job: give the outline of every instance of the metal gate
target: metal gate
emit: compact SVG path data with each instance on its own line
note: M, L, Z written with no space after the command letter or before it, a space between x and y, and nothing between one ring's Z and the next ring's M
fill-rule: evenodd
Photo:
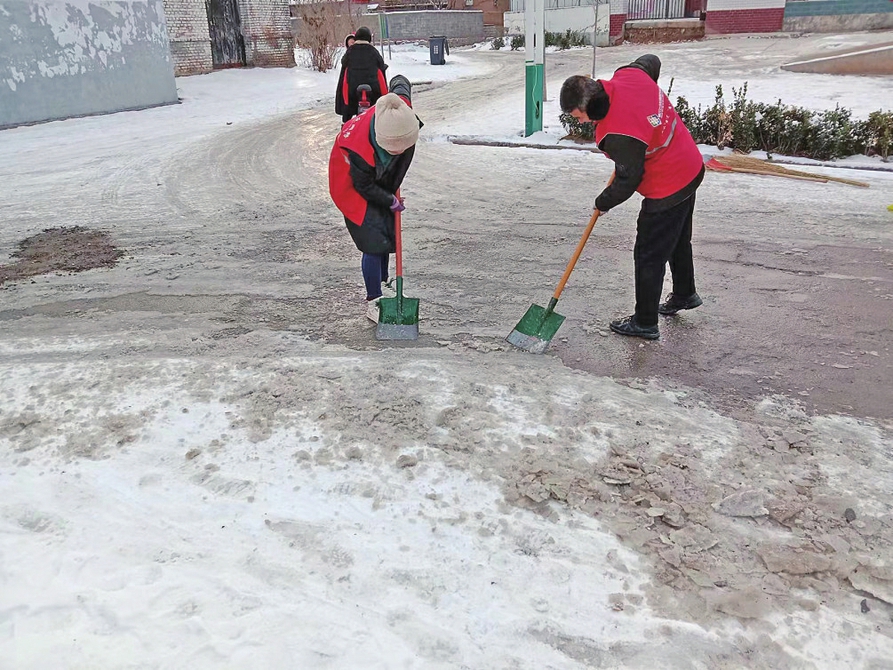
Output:
M241 67L246 64L244 40L241 30L241 23L236 0L206 0L206 7L211 45L213 68Z
M685 15L685 0L629 0L627 18L629 20L666 19L683 18Z

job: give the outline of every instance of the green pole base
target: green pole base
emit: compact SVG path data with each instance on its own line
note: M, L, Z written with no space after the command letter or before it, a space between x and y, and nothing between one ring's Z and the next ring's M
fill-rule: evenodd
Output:
M525 109L525 137L542 130L543 126L544 65L540 64L526 63Z

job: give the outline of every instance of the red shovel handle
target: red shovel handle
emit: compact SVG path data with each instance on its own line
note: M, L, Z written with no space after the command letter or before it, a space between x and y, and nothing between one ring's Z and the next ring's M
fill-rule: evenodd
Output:
M395 229L396 251L396 277L402 277L403 273L402 254L402 236L401 231L402 211L395 211ZM398 189L396 193L397 200L400 200L400 190Z

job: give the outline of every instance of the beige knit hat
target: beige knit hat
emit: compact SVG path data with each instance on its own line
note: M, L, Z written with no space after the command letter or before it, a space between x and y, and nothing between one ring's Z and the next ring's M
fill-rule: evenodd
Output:
M392 154L399 154L411 147L417 142L419 134L419 122L413 110L397 95L393 93L388 93L377 100L375 107L375 139L379 146Z

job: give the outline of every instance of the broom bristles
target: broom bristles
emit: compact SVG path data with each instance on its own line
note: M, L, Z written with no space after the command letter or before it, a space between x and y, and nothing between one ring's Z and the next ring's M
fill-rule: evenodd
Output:
M831 176L792 169L760 159L739 154L731 154L715 157L719 162L733 168L758 170L762 172L771 172L779 175L798 176L812 178L820 177L832 181L866 188L870 185L860 181Z

